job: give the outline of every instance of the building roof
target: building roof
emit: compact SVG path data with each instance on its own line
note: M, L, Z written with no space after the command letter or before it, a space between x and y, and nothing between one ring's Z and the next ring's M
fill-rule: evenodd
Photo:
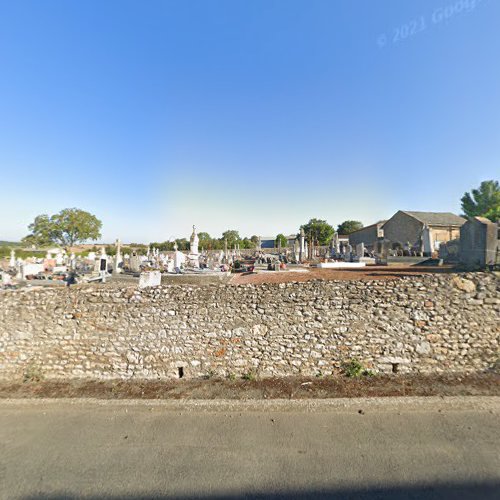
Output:
M483 224L487 225L493 223L488 218L477 216L473 217L468 219L471 220L475 220Z
M400 211L412 217L425 224L431 225L446 226L459 226L463 225L467 220L452 213L446 212L430 212L408 211Z
M357 232L360 231L371 228L375 226L377 226L385 224L388 221L386 220L381 220L377 222L367 226L365 226L357 230L352 232L347 235L348 236Z

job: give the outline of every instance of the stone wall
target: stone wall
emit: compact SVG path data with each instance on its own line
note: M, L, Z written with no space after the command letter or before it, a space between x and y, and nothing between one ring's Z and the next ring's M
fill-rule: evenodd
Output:
M310 375L335 373L343 362L355 357L375 371L427 372L484 370L493 365L499 357L499 298L495 275L478 273L462 275L432 275L385 281L342 281L257 285L162 286L148 289L77 286L70 289L46 289L17 291L0 293L0 378L20 380L27 372L39 371L47 378L61 377L76 378L159 378L196 377L209 374L236 375L252 372L260 376L305 374Z

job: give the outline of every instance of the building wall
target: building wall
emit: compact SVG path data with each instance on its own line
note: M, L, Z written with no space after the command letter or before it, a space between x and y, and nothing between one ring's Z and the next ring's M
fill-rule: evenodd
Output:
M383 236L383 230L380 229L381 224L373 224L355 232L349 235L349 243L354 247L360 243L364 243L365 246L369 247L373 247L379 236Z
M208 373L241 375L253 371L260 376L314 375L335 373L345 361L356 358L375 371L390 372L396 364L401 372L439 372L485 370L498 360L500 297L496 289L496 277L490 274L478 273L459 276L440 274L383 281L342 281L255 285L162 286L148 289L84 286L60 289L30 289L0 293L0 378L20 381L29 370L38 370L47 378L177 378L181 366L186 377L198 377Z
M403 245L409 242L411 246L418 245L419 246L423 228L423 223L404 213L399 211L383 225L384 234L384 238L389 240L393 243L399 243Z
M439 242L444 243L449 241L460 237L460 227L450 227L446 228L434 226L430 226L431 231L433 236L433 242Z

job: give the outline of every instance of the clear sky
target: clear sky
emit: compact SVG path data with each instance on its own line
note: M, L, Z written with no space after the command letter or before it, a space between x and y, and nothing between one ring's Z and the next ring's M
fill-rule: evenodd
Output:
M227 229L238 229L241 235L291 233L314 216L336 225L348 218L369 224L392 215L397 209L460 212L460 197L483 180L500 178L500 0L304 0L54 1L0 0L0 240L20 239L35 216L73 206L90 211L103 221L103 241L149 242L189 236L192 224L216 237Z

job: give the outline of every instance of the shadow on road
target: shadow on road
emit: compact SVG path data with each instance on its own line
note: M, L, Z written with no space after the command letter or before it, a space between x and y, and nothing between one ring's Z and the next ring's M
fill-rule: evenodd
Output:
M211 500L219 499L224 500L238 499L242 498L259 500L309 499L371 500L389 500L414 499L435 500L452 499L456 500L469 499L479 500L490 499L498 500L500 491L500 482L486 482L488 483L412 486L404 486L389 488L352 488L307 490L275 492L246 492L225 494L225 493L205 495L201 494L183 495L166 495L154 492L149 494L127 495L77 495L69 493L61 493L50 495L38 494L33 496L23 497L27 500L55 500L72 499L99 500L103 499L110 500L132 500L163 499L186 500L190 499Z

